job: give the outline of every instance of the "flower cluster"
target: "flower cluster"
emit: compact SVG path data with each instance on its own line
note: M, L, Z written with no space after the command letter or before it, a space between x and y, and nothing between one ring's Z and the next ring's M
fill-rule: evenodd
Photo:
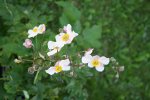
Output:
M63 46L71 43L76 36L78 36L78 33L77 33L72 30L72 26L69 24L65 26L64 26L62 31L57 35L55 37L55 41L48 41L48 46L49 52L47 52L48 57L49 56L52 56L61 51L61 50ZM82 64L86 65L86 63L89 68L95 68L98 72L102 72L104 70L104 66L109 64L110 60L110 59L104 56L95 55L93 56L91 55L93 51L93 49L88 49L84 54L81 59ZM48 68L45 72L51 75L64 71L68 71L71 70L71 66L73 66L70 59L69 58L65 58L67 59L61 60L56 61L55 65ZM36 25L33 29L28 30L28 37L23 44L26 48L32 48L30 47L34 46L32 42L29 38L33 38L39 34L43 34L45 32L46 28L44 24L42 24L37 27ZM43 60L47 60L46 59L40 52L39 54L40 58L42 58ZM20 62L17 60L15 60L15 62ZM32 65L35 66L34 64ZM35 67L31 67L33 68Z
M46 29L45 24L42 24L37 27L36 25L33 29L28 30L28 39L27 38L23 44L23 46L25 46L27 48L31 48L33 46L32 42L29 38L33 38L39 34L43 34L44 33Z
M73 31L72 32L72 28L70 24L69 23L66 27L65 25L62 32L55 36L56 42L50 41L48 43L48 47L50 51L46 54L49 56L51 56L55 54L60 51L63 46L67 44L70 44L77 35L78 37L78 34ZM62 71L66 71L70 70L70 65L69 67L70 62L69 59L65 59L67 60L62 60L57 62L54 67L51 67L47 70L45 71L51 75L55 73L61 72Z

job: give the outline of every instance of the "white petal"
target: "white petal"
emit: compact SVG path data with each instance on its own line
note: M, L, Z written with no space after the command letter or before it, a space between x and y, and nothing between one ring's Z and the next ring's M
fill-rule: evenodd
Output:
M47 73L51 75L53 75L55 72L55 67L51 67L47 70L45 70L46 72Z
M29 30L28 33L28 35L29 33L28 38L34 37L38 34L37 33L32 31L33 30Z
M67 24L67 30L71 30L72 26L69 24Z
M28 29L28 34L32 34L33 31L30 29L29 31Z
M48 56L51 56L57 53L58 51L55 49L47 53Z
M69 59L64 59L66 60L62 60L58 63L62 66L68 66L70 63Z
M92 59L100 59L100 56L96 55L92 57L94 58Z
M70 24L66 25L68 26L64 26L63 30L67 33L70 33L71 32L71 28L72 28Z
M74 37L78 36L78 33L75 33L73 30L72 34L74 35Z
M39 34L42 34L46 29L45 24L41 24L40 26L39 24L38 30Z
M88 67L93 68L94 66L93 67L91 60L88 64Z
M61 40L62 36L66 33L61 33L55 36L56 42L62 42L62 38Z
M109 60L110 62L109 58L107 58L103 56L101 58L100 56L100 61L105 65L109 64Z
M50 41L48 43L48 47L50 50L55 48L56 46L56 42Z
M93 49L89 48L91 49L88 49L85 53L85 55L90 55L93 51Z
M101 66L96 67L96 70L100 72L102 72L104 70L104 66L103 65Z
M61 40L61 36L60 35L56 35L55 38L56 42L60 41Z
M86 63L90 62L90 61L92 58L92 56L90 55L86 55L82 57L82 63Z
M62 70L65 71L69 71L70 70L70 66L62 66Z
M56 42L56 46L60 48L62 48L64 45L64 43L62 42Z

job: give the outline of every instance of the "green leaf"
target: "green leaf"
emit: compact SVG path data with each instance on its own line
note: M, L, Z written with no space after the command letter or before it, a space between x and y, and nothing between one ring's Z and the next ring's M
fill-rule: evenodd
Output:
M92 28L88 28L83 31L83 37L85 41L86 45L88 45L95 48L99 48L101 45L100 38L101 40L101 32L102 30L100 24L99 26L97 25L93 26Z

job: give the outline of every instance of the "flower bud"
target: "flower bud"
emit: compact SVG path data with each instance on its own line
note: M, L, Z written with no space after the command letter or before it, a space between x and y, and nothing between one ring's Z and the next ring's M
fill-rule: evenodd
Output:
M17 63L21 63L22 61L18 59L14 59L14 62Z
M124 66L120 66L122 67L119 67L119 71L121 72L124 71Z
M71 73L70 71L70 76L73 76L74 74L73 70Z
M31 48L33 45L31 40L30 39L26 39L24 43L23 42L23 46L25 46L27 48Z
M34 67L30 67L29 66L28 71L30 74L34 74L35 70L35 68Z
M109 59L113 62L116 62L116 59L113 57L112 57Z
M115 76L115 78L117 78L118 80L119 76L119 74L118 72Z

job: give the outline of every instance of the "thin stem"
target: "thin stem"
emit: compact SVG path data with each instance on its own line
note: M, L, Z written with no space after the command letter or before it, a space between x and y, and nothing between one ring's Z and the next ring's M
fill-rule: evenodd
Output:
M10 80L7 78L0 78L0 80Z
M36 51L37 49L37 35L36 37Z
M24 61L33 62L33 60L23 59L22 60Z
M36 83L40 70L40 66L37 71L36 75L34 79L34 85Z

